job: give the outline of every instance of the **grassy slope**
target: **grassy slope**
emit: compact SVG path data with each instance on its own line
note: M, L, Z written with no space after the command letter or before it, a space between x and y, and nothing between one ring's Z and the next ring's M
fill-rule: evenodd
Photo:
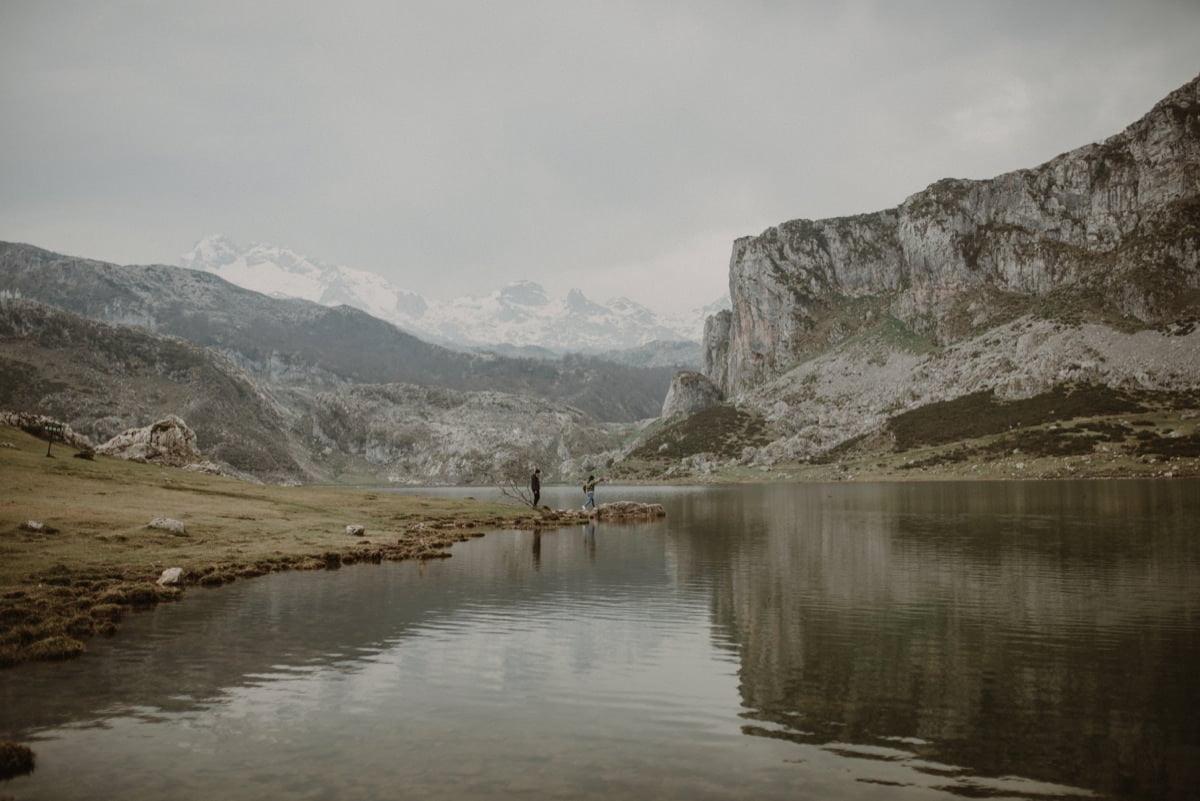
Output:
M125 609L178 596L178 591L153 584L165 567L183 567L185 583L216 584L280 569L336 567L344 562L441 556L444 548L485 528L528 525L517 506L332 487L289 487L253 484L222 477L101 457L91 461L72 457L72 449L56 443L47 459L45 442L14 428L0 427L0 630L0 666L31 658L63 658L81 652L83 636L110 631ZM146 527L154 517L173 517L187 525L186 537ZM348 523L366 526L362 539L344 533ZM23 526L32 519L55 531L35 533Z
M1028 399L1003 401L984 391L902 413L888 422L881 431L846 442L804 463L781 463L768 468L726 464L712 473L696 474L676 468L673 481L734 481L878 479L1029 478L1169 476L1200 476L1200 392L1155 392L1110 389L1091 385L1063 385ZM736 454L739 445L761 445L726 425L718 437L709 430L712 420L699 415L670 423L614 468L613 474L625 479L661 480L665 470L685 456L704 451L725 459ZM664 441L672 445L660 453L656 447Z

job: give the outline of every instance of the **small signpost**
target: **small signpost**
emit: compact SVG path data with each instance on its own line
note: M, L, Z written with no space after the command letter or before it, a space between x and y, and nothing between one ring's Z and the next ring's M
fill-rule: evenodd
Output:
M48 439L47 457L51 457L51 449L53 442L56 436L63 442L64 427L64 423L50 421L43 424L43 430Z

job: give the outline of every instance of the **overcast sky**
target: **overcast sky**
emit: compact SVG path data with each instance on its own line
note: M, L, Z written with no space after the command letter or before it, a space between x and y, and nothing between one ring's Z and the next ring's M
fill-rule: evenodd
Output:
M174 263L206 232L284 245L320 260L377 272L431 298L485 293L516 279L536 280L556 294L576 286L598 300L622 294L663 312L711 302L726 290L731 241L789 219L830 217L888 208L941 177L984 178L1037 163L1120 131L1167 93L1200 73L1200 1L938 2L569 2L159 2L0 0L0 238L118 263Z

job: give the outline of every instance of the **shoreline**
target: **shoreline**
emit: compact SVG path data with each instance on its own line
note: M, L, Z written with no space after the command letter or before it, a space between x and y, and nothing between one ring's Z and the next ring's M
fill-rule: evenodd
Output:
M11 489L0 500L0 670L25 662L72 659L85 653L88 638L113 634L124 614L183 598L188 587L214 587L279 571L336 569L349 564L446 558L453 544L484 536L489 531L550 529L587 523L590 515L572 510L531 509L513 503L387 492L382 488L265 485L183 469L105 457L74 458L67 447L47 458L44 441L13 427L0 426L0 485ZM619 504L602 504L600 514L612 517L661 517L665 511L619 509ZM168 583L163 571L176 574Z
M211 587L284 570L336 569L345 564L445 558L451 545L497 530L547 528L584 523L587 516L534 511L509 504L405 494L344 487L286 487L251 483L197 472L106 457L73 458L66 448L47 458L44 441L15 428L0 426L0 485L10 488L0 500L0 670L23 662L71 659L84 653L88 638L113 634L124 614L182 598L189 587ZM158 583L168 568L180 568L175 583ZM151 526L159 518L181 525Z

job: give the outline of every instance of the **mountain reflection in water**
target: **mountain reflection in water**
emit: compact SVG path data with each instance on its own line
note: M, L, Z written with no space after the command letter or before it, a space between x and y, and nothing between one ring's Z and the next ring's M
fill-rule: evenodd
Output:
M741 691L750 733L808 743L847 743L883 747L956 768L920 766L934 775L1022 776L1134 798L1186 798L1200 783L1199 682L1194 672L1200 650L1196 612L1199 496L1195 483L1040 483L835 486L798 492L774 491L768 504L745 503L738 526L756 535L741 541L695 538L707 561L729 563L714 591L714 617L741 646ZM1007 794L1015 789L979 779L962 779L944 788L974 797ZM852 750L861 757L894 759L895 753Z
M39 754L38 771L0 787L18 798L177 797L270 798L283 791L300 798L408 797L919 798L971 797L1185 799L1200 785L1198 601L1200 482L1077 482L764 486L707 488L604 487L605 496L664 502L669 518L656 524L499 533L455 547L452 560L267 576L213 591L190 589L187 601L128 617L116 639L91 641L86 657L68 664L23 666L0 673L0 738L29 742ZM576 503L578 489L546 488L548 503Z

